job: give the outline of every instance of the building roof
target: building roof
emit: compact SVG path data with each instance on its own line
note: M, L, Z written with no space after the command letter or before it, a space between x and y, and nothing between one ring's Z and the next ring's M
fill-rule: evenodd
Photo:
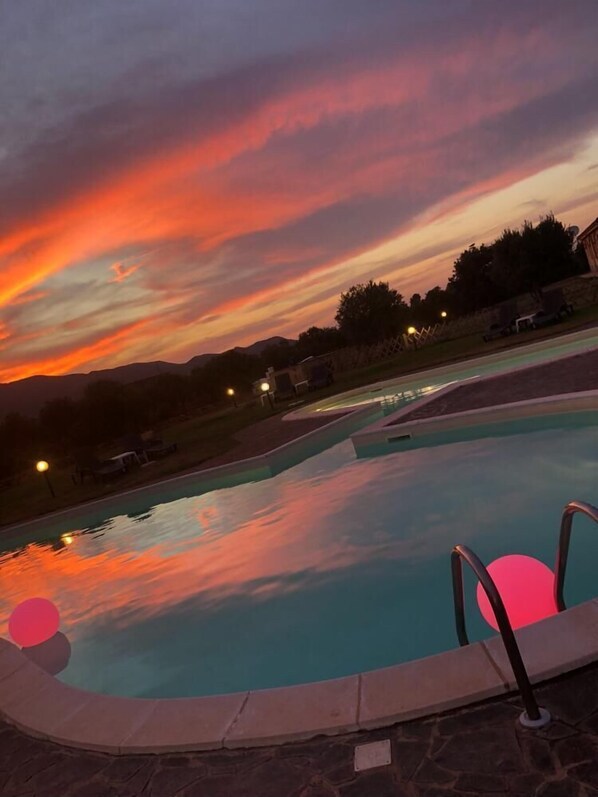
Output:
M592 233L598 230L598 216L592 223L581 232L578 235L578 240L582 240L581 241Z

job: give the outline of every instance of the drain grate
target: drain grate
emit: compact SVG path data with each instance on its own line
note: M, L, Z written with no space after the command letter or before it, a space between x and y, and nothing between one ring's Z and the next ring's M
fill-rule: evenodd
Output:
M391 744L389 739L356 746L354 758L354 770L357 772L388 765L391 763Z

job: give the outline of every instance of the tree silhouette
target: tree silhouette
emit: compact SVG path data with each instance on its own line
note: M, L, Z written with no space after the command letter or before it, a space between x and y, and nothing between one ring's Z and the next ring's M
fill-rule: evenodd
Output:
M529 292L539 299L544 285L552 283L579 272L579 262L573 251L573 233L552 215L548 214L535 226L526 220L520 230L506 229L492 246L493 256L490 271L491 279L498 288L508 296Z
M60 455L67 453L72 445L79 416L79 408L77 403L69 398L63 397L46 402L39 411L39 424L42 437L47 443L50 450Z
M351 344L369 344L397 334L404 328L408 321L409 311L401 295L386 282L375 282L371 280L365 284L354 285L345 293L341 294L339 306L335 317L340 331Z
M487 246L483 244L479 247L473 243L469 248L463 251L454 263L453 273L448 282L447 292L459 314L466 314L493 304L505 298L504 292L497 287L491 275L491 269L493 258L493 246Z
M312 326L300 334L297 343L294 347L299 361L310 356L316 356L329 353L346 345L346 341L341 331L335 327L322 327Z

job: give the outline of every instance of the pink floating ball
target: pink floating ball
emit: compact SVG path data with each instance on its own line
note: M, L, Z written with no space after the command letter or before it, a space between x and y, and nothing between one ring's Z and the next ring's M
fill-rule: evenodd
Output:
M9 632L14 642L24 648L40 644L47 641L56 634L60 621L58 609L51 601L44 598L34 597L21 602L13 611L9 619L8 626Z
M557 610L553 595L554 573L546 564L532 557L521 555L507 555L492 562L487 568L500 594L513 629L517 629L556 614ZM493 629L499 630L490 603L482 586L478 582L477 591L477 599L480 610L484 618Z

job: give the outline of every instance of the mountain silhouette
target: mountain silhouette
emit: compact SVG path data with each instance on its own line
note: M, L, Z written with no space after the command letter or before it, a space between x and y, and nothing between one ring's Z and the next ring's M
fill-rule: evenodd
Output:
M18 412L24 415L35 416L46 401L65 397L76 399L81 397L87 385L96 381L107 379L126 384L149 378L162 373L186 374L193 370L206 364L209 360L218 355L214 353L205 353L193 357L185 363L179 364L160 361L131 364L108 369L96 370L86 373L78 373L56 376L39 375L8 383L0 384L0 420L9 412ZM258 356L269 346L291 341L279 336L275 336L267 339L258 341L246 347L235 347L235 351L251 355Z

